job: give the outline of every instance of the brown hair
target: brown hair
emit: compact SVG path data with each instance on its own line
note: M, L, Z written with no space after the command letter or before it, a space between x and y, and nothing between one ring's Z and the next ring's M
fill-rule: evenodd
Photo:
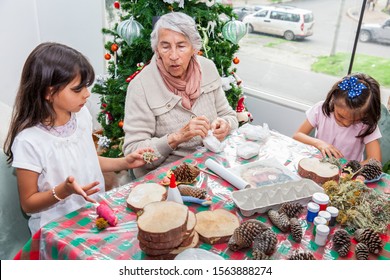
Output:
M334 104L342 100L348 108L359 113L362 117L361 122L367 126L367 128L355 137L362 138L372 133L376 128L381 115L381 108L380 85L375 79L368 75L363 73L355 73L345 77L334 84L330 91L328 93L322 107L322 110L325 115L329 117L330 113L334 112ZM344 80L350 77L355 77L358 79L358 83L362 83L367 87L362 90L362 94L354 98L350 98L348 94L348 90L342 90L338 85Z
M4 144L4 151L7 156L7 161L10 165L13 160L12 145L18 133L25 129L36 125L41 122L49 120L49 124L53 126L56 115L54 110L49 102L45 98L50 87L53 94L57 93L79 75L81 80L79 85L75 89L77 90L92 84L94 80L94 72L93 68L86 58L81 53L74 49L65 45L57 43L42 43L35 48L28 57L25 63L22 71L20 85L16 97L10 125L6 140Z

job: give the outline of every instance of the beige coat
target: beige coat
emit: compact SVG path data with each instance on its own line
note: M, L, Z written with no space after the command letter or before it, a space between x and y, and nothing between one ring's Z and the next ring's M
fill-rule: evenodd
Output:
M161 165L175 161L195 151L197 146L202 146L202 139L198 136L185 143L180 144L176 149L172 149L168 144L167 136L171 133L176 132L187 124L192 117L205 115L211 122L219 116L229 122L232 130L238 128L238 123L236 113L229 105L221 86L221 80L214 63L210 60L198 55L198 60L201 66L202 75L201 86L201 93L199 97L195 102L190 110L185 109L181 104L181 97L175 95L167 89L158 71L154 56L150 63L129 84L126 97L124 126L125 138L123 148L124 154L126 155L142 147L152 147L159 157L155 162L134 170L136 177L141 176Z

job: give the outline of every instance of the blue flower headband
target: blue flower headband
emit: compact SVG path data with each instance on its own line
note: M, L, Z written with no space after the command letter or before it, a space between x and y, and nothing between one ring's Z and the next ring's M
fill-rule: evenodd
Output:
M361 95L362 94L362 90L367 88L363 83L359 83L357 78L352 76L353 77L348 77L344 79L343 80L342 82L338 84L338 87L342 90L348 90L348 95L349 99L353 99Z

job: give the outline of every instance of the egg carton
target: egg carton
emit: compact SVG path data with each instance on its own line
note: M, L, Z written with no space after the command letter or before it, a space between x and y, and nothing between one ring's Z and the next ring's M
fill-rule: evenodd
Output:
M283 203L288 202L298 202L305 206L310 201L313 194L317 192L324 192L323 188L310 179L301 179L301 180L253 188L249 188L232 192L232 199L244 217L252 216L256 213L266 213L269 209L278 210Z

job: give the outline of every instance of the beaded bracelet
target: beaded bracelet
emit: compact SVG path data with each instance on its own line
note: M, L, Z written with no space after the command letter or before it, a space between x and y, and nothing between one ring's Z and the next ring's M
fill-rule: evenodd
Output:
M53 188L52 189L52 194L54 198L58 201L62 201L62 199L58 197L55 191L55 187Z

